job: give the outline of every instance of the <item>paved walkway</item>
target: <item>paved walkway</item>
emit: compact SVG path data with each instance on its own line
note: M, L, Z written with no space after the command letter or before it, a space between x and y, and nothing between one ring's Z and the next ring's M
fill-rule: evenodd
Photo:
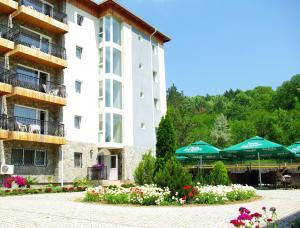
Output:
M300 213L300 190L270 190L268 191L260 191L258 192L263 198L257 201L248 203L227 205L215 206L177 207L128 207L82 203L74 200L82 196L82 193L68 193L20 196L8 197L0 197L0 228L31 228L35 227L50 228L80 228L95 228L118 227L122 228L129 227L153 227L157 228L174 227L184 228L189 227L203 227L207 228L230 227L228 221L236 216L239 206L247 206L251 211L258 210L263 206L275 206L278 210L280 218L287 217L296 213ZM289 227L282 224L280 227Z

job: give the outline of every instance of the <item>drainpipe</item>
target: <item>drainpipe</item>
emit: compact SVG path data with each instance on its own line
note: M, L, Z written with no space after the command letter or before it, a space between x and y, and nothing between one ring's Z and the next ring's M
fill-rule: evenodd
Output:
M156 139L155 138L156 133L155 130L155 121L154 114L155 116L154 99L154 83L152 78L153 72L153 61L152 44L152 39L155 34L156 34L157 30L156 27L154 31L150 36L150 70L151 84L153 86L151 86L152 104L152 113L153 129L153 135L154 143ZM155 143L153 146L153 152L155 156Z

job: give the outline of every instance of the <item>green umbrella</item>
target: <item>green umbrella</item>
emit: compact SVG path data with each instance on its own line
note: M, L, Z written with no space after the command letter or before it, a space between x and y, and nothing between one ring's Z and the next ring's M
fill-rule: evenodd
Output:
M182 162L187 162L191 159L185 156L176 156L177 159Z
M221 155L226 158L256 158L257 156L259 163L259 175L260 185L262 184L261 177L260 162L260 158L265 158L276 157L274 158L283 157L292 157L294 156L292 152L285 147L281 145L267 140L261 137L256 136L256 137L251 138L240 143L224 149L225 150L221 151Z
M287 148L294 153L296 157L300 157L300 141L297 142L293 144L288 147Z
M219 149L203 141L198 141L176 150L176 155L179 156L183 156L187 157L191 159L197 159L200 164L197 164L200 165L202 168L202 163L203 159L208 160L214 160L219 158ZM198 167L198 175L199 173L199 166Z
M188 146L183 147L176 150L176 155L179 156L185 156L191 158L197 159L202 158L202 159L211 160L218 159L219 157L219 149L203 141L199 141L188 145Z

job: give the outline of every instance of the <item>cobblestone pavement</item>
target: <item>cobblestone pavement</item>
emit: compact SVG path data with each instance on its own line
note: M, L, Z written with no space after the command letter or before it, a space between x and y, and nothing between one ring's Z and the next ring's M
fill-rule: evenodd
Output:
M35 227L50 228L60 228L64 227L73 228L95 228L118 227L122 228L129 227L153 227L157 228L174 227L184 228L189 227L230 227L228 221L237 215L237 211L240 206L245 206L251 210L259 210L263 206L274 206L277 208L279 217L282 218L290 216L300 212L300 190L271 190L267 191L257 191L263 198L254 202L216 206L196 206L174 207L133 207L117 206L82 203L75 200L79 198L84 194L80 193L68 193L20 196L4 197L0 197L0 228L31 228ZM280 227L287 227L289 226L281 224Z

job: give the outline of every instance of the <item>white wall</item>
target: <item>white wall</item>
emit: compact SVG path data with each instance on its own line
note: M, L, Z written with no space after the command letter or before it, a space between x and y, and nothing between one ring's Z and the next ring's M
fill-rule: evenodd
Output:
M67 8L68 22L70 29L65 38L65 43L68 60L68 67L65 71L64 84L65 82L68 97L67 98L67 105L64 109L64 120L67 140L92 143L97 143L98 133L98 53L98 39L97 34L99 30L99 20L96 18L83 11L78 9L72 5L67 3ZM74 115L82 116L81 129L74 129ZM79 80L82 81L82 90L81 94L75 93L75 80ZM76 45L77 45L83 48L82 60L76 58ZM76 22L77 14L78 13L84 17L83 26L78 26Z

